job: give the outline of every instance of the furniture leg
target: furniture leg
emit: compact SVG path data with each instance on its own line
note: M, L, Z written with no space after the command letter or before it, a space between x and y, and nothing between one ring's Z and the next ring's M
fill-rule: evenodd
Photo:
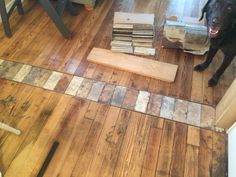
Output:
M6 5L5 7L5 2L4 0L0 0L0 12L1 16L4 29L4 31L7 37L11 37L12 35L11 29L10 28L9 19L7 14Z
M69 38L73 35L71 33L67 28L60 17L57 13L57 12L49 1L50 0L38 0L40 4L41 4L43 8L47 13L54 23L59 30L65 38Z

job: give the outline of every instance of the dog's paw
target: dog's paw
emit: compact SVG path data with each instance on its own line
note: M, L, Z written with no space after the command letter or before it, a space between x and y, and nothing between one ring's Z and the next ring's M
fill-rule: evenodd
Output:
M208 86L211 87L213 87L217 85L218 81L218 79L213 77L208 81Z
M204 71L207 67L203 64L198 64L200 65L196 65L194 68L194 70L200 72Z

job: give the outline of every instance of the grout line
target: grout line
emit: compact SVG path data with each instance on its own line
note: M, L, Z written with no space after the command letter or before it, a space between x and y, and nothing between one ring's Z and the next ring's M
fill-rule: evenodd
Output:
M134 89L134 88L130 89L127 87L119 86L121 85L107 83L83 77L74 76L70 74L66 74L74 77L70 82L65 90L62 94L73 96L79 98L90 100L101 103L104 103L101 101L99 101L100 97L102 94L106 84L108 84L114 87L114 90L112 94L109 102L104 104L115 106L121 108L138 112L150 115L148 112L148 106L150 102L150 95L158 95L163 96L159 103L161 106L159 115L152 115L153 116L171 120L179 122L198 127L201 127L201 123L200 121L202 116L202 105L206 104L201 104L190 101L187 101L188 105L188 110L190 105L191 107L191 118L189 118L189 110L187 116L186 122L175 120L174 119L175 108L177 100L183 100L173 97L171 97L159 94L151 93L146 91ZM33 86L47 90L57 92L51 87L55 88L55 86L62 78L63 73L46 69L39 67L33 67L30 65L24 64L23 66L16 74L13 78L7 79L6 80L16 81L16 82L25 84ZM47 71L51 71L51 74L45 78L44 84L39 86L34 84L34 79L30 79L30 74L32 69L39 70L39 75L42 74L41 70ZM81 88L82 84L85 79L91 81L91 86L86 97L84 98L78 96L77 93ZM114 95L117 89L121 92L121 87L124 93L120 93L116 96L121 103L119 104L114 103ZM129 89L132 92L127 99L125 95ZM212 120L212 125L208 127L202 127L203 128L208 128L212 129L214 126ZM128 104L128 108L124 103L125 97ZM24 81L25 78L28 78L30 81L26 83ZM56 78L52 75L56 73L57 74ZM208 107L215 109L212 105ZM3 60L0 59L1 64ZM11 61L6 61L7 62L13 62Z

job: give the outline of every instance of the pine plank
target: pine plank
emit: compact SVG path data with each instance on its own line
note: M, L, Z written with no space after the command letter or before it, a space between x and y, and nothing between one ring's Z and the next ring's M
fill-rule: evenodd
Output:
M162 135L162 137L160 149L157 165L156 170L156 177L166 177L170 174L169 173L171 166L172 153L173 151L174 135L176 126L174 122L168 121L166 120L164 124Z
M117 12L115 12L114 17L114 24L142 24L153 25L154 23L154 14L150 14L134 13Z
M72 172L72 176L84 176L88 173L89 167L89 166L92 162L93 157L95 152L96 152L96 146L103 128L106 117L109 110L109 107L105 105L100 105L95 119L94 120L88 135L86 139L83 147L80 153L80 157L76 163L76 164Z
M199 162L198 161L199 152L199 148L195 146L189 145L187 145L187 149L185 161L185 166L184 177L197 177L199 176L198 171Z
M162 130L157 128L151 128L150 131L149 137L147 145L147 148L145 154L144 161L142 169L141 177L154 177L155 175L156 165L158 161L158 158L161 141Z
M199 167L198 165L199 171L199 176L205 177L209 177L212 176L211 170L212 166L212 156L213 136L212 131L208 130L201 129L200 134L200 139L199 156Z
M108 66L113 67L131 72L158 79L168 82L174 82L178 66L174 65L146 59L139 57L127 55L126 54L112 53L111 51L104 49L97 48L93 48L93 49L87 58L88 61L97 63Z
M186 153L186 149L187 143L186 144L187 138L188 126L183 124L177 123L176 123L174 139L172 156L172 160L170 170L170 176L173 177L177 177L184 176L184 172L185 164L183 163L185 160Z

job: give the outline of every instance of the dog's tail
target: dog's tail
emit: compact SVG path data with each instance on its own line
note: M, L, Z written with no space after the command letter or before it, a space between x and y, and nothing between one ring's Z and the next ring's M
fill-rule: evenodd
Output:
M205 14L208 6L211 0L208 0L206 4L205 5L202 10L202 14L199 20L200 21L204 18L204 14Z

